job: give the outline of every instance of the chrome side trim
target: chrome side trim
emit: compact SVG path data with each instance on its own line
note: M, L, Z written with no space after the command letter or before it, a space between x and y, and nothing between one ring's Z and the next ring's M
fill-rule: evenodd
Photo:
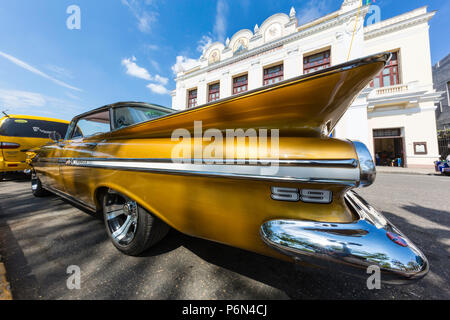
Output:
M200 164L163 162L139 161L116 159L109 159L105 160L97 159L88 159L84 160L74 159L69 159L65 164L70 166L133 171L149 172L184 175L198 175L214 177L236 178L241 179L300 182L341 184L350 187L355 186L359 178L359 169L350 167L337 168L329 167L293 166L279 166L279 167L259 165L240 165Z
M260 231L263 241L271 247L298 260L308 262L316 265L329 267L334 270L368 277L366 271L368 266L375 265L381 269L381 281L395 284L404 283L424 277L429 269L428 261L422 252L393 225L377 211L353 191L349 191L345 197L348 204L359 216L359 220L352 223L330 223L294 220L275 220L264 223ZM400 240L401 245L391 239Z
M84 208L85 209L94 213L98 210L94 207L71 196L63 192L48 186L43 186L44 188L60 197L65 199L71 202Z
M353 187L357 185L359 178L358 162L356 159L334 160L255 160L256 164L248 160L244 163L236 163L237 160L227 159L224 164L214 163L195 163L195 159L177 159L181 161L186 161L186 163L175 163L170 159L147 159L81 158L46 158L38 160L38 163L46 164L50 163L71 166L129 171L135 171L182 175L193 175L239 179L264 180L279 182L294 182L328 184L338 184Z
M244 159L179 159L157 158L42 158L37 160L37 162L56 163L65 163L69 160L84 161L111 161L134 162L163 163L172 163L195 164L204 164L204 163L212 165L224 164L231 165L253 165L257 164L266 165L293 166L313 166L336 167L347 167L354 168L358 167L359 161L356 159L318 160L310 159L294 160L258 159L254 160Z

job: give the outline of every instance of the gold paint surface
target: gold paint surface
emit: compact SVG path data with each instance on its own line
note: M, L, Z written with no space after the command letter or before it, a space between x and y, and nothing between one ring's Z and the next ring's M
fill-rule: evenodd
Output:
M135 200L150 212L181 232L263 254L285 259L261 241L259 231L262 224L273 219L289 219L349 223L354 220L354 216L346 207L343 196L349 188L342 185L289 182L277 182L142 172L67 166L54 163L36 166L43 183L99 209L98 192L104 188L111 188ZM314 76L209 105L204 106L109 133L87 138L87 142L98 143L94 149L82 141L64 141L64 148L53 145L41 148L39 158L96 158L171 159L174 146L179 142L171 140L172 131L182 127L192 132L194 121L202 120L204 131L211 128L222 130L236 128L279 129L279 154L265 153L259 158L294 160L333 160L358 159L352 142L323 137L321 133L326 123L332 129L358 94L383 67L385 62L375 62L339 72L325 72L320 76ZM274 201L270 198L272 186L305 189L325 189L333 192L333 201L329 204L318 204ZM252 146L247 139L237 147L249 151L260 148L259 143ZM183 142L189 145L193 159L195 139L189 139ZM240 157L236 150L226 156L231 159Z

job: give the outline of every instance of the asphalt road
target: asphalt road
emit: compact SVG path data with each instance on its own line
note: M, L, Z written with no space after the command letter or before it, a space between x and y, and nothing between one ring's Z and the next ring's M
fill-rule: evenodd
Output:
M389 174L379 174L375 186L359 191L370 203L379 209L413 241L420 247L428 258L431 266L431 271L424 279L413 284L400 286L382 285L381 290L368 290L364 280L327 270L318 271L207 241L190 237L172 230L164 240L141 257L128 257L118 252L108 240L102 220L93 217L55 196L38 200L30 194L29 181L18 179L0 182L0 251L4 260L15 299L320 299L450 299L450 177ZM81 290L69 290L65 284L69 275L65 272L70 265L78 265L81 270Z

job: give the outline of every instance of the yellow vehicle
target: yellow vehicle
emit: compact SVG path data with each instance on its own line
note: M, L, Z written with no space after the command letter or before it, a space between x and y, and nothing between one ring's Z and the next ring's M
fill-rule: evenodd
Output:
M68 121L56 119L41 117L18 115L6 115L0 119L0 181L5 172L26 170L31 168L26 161L27 156L26 152L30 149L40 147L53 141L50 136L54 132L61 136L65 136L69 123Z
M333 128L357 96L383 68L390 58L390 54L379 54L357 60L180 112L145 103L127 102L105 106L75 117L70 125L65 139L40 148L33 160L32 192L39 197L51 191L91 211L103 214L107 232L113 244L125 254L138 255L162 239L170 227L189 235L214 241L262 254L291 261L298 260L342 270L348 267L365 275L368 267L374 265L380 268L383 281L396 282L422 278L428 271L428 262L420 250L386 219L351 189L372 185L376 174L373 158L363 143L329 138Z

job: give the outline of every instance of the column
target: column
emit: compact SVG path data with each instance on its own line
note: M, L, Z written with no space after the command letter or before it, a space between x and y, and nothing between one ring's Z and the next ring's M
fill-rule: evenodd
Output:
M232 95L232 80L229 71L227 71L222 74L220 82L220 98L226 98Z
M255 61L251 63L248 74L248 90L251 90L262 87L263 83L263 72L262 67L260 61Z

